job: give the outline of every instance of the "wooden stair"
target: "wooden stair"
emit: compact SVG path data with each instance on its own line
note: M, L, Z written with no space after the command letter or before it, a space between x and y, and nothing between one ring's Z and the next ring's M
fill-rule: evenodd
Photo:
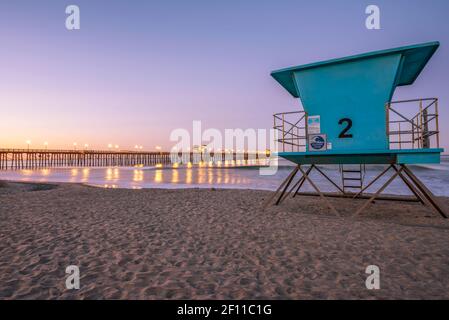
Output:
M343 191L346 193L349 191L351 192L358 191L362 190L363 186L363 182L365 174L365 165L359 164L361 165L340 165L340 169L342 180Z

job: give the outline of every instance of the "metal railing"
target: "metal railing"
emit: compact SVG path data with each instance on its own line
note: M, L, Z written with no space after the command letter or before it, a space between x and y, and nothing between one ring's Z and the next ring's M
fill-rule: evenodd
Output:
M423 149L435 147L439 149L439 135L438 112L438 98L427 98L425 99L416 99L391 102L386 104L387 128L387 135L389 139L390 149ZM415 109L411 109L411 105L418 109L417 114Z
M279 150L283 152L291 151L292 152L303 152L306 150L307 130L307 113L304 111L297 111L293 112L289 112L279 113L273 115L274 119L274 124L273 128L278 131L279 136L276 142L280 144Z
M390 149L414 149L439 148L438 98L425 98L390 102L386 104L387 130L386 134L388 135ZM279 150L283 152L305 152L307 141L307 120L308 114L304 111L294 111L274 114L274 124L273 128L278 131L278 136L276 142L279 143Z

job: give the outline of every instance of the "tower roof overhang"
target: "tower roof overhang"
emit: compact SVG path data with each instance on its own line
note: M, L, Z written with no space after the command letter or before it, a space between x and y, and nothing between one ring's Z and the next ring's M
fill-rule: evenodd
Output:
M409 85L413 84L427 63L439 47L439 42L431 42L427 43L413 45L390 49L366 53L347 57L318 62L272 71L271 76L277 81L294 97L300 98L300 91L295 83L294 74L306 70L324 67L337 64L344 64L367 59L371 59L391 55L401 55L401 63L398 69L395 82L393 87Z

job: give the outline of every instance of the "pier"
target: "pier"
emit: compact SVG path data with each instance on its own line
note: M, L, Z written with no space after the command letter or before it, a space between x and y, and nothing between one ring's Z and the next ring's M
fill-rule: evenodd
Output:
M230 151L212 152L203 153L197 152L178 153L162 152L127 151L83 150L58 150L36 149L0 149L0 170L38 169L41 168L64 167L97 167L120 166L144 166L165 165L177 163L180 164L210 162L216 163L228 161L233 162L254 160L256 165L261 158L261 152L256 152L252 153L246 152L239 153ZM263 153L263 158L265 158L265 153Z

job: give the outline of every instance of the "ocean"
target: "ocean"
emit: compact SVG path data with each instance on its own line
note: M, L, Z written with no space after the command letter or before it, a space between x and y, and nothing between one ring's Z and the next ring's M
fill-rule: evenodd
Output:
M147 188L219 188L276 190L282 181L286 178L293 168L291 163L281 160L276 174L267 176L261 175L258 167L188 167L182 166L175 168L171 166L163 167L128 167L62 168L40 169L32 170L0 171L0 180L10 180L32 182L58 182L81 183L94 186L109 188L130 188L134 189ZM434 194L441 196L449 196L449 157L443 156L441 164L421 165L410 165L411 170L425 183ZM410 194L408 189L398 177L383 193L403 195ZM366 165L365 185L386 167L383 165ZM335 191L337 190L315 171L311 177L320 187L321 191ZM341 184L341 178L338 166L322 166L321 168L335 181ZM374 192L394 173L390 172L366 191ZM314 191L307 182L303 187L303 191Z

